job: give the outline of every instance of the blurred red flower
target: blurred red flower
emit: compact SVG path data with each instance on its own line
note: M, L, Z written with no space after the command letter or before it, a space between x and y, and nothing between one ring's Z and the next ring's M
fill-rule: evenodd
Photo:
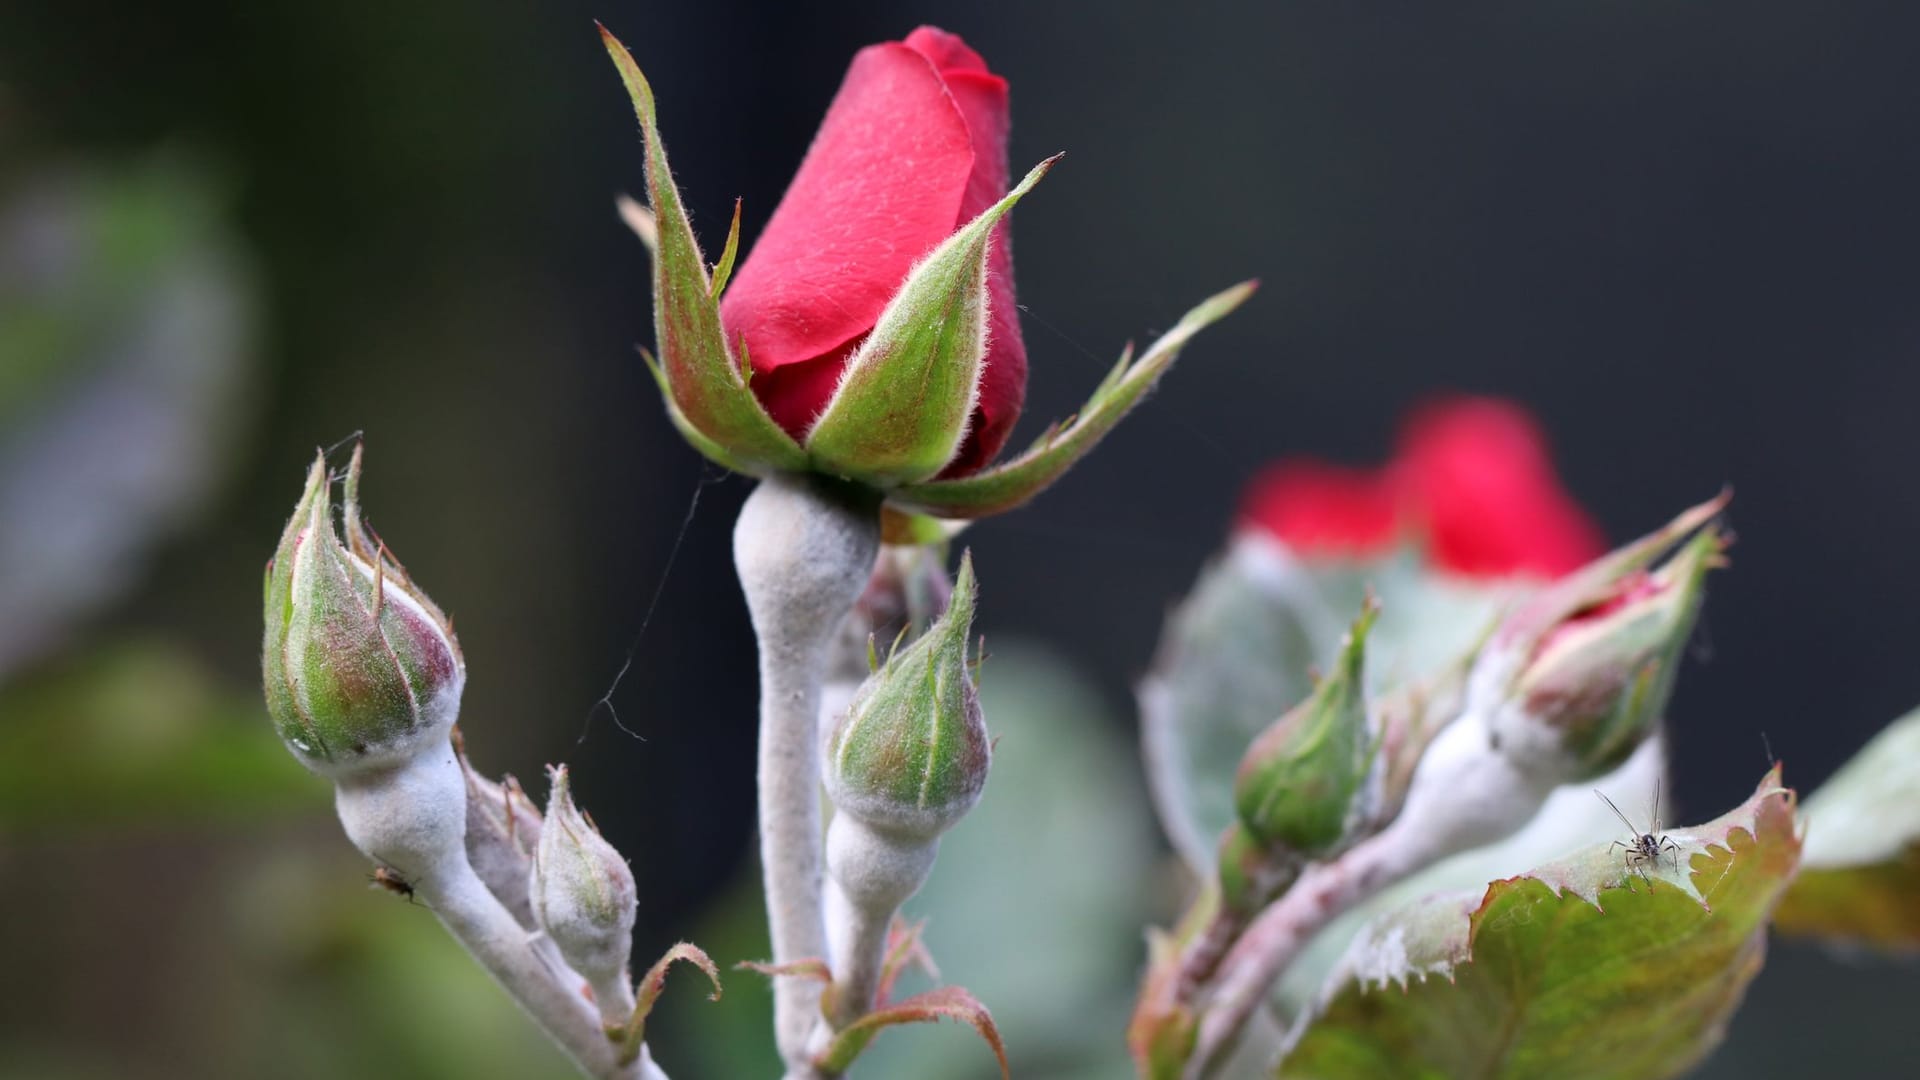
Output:
M916 261L1007 193L1008 84L956 35L922 26L902 41L877 44L859 51L779 206L722 297L721 316L730 340L744 343L754 372L751 387L775 421L800 440L830 399L845 363L869 333ZM973 422L947 477L976 471L991 460L1005 442L1024 402L1026 358L1017 318L1007 224L996 230L988 264L989 344Z
M1463 575L1556 577L1604 553L1603 536L1583 508L1562 489L1538 423L1518 404L1494 398L1458 396L1435 400L1415 409L1404 422L1394 460L1377 470L1340 466L1305 458L1285 458L1261 471L1249 485L1241 510L1241 524L1268 532L1305 555L1359 557L1378 554L1403 537L1424 544L1430 560L1441 569Z

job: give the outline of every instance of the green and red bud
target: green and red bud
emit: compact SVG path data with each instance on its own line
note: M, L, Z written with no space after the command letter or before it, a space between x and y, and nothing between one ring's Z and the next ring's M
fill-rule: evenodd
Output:
M1012 285L1007 213L1058 158L1044 161L1008 190L1005 83L958 37L924 26L903 40L862 50L787 194L735 275L739 216L711 272L691 227L661 141L653 91L628 50L602 28L603 41L632 100L645 145L648 210L622 209L651 251L657 360L647 357L673 424L697 451L727 468L757 476L814 471L879 491L899 508L946 518L976 518L1010 510L1034 497L1089 451L1156 382L1194 333L1236 308L1254 290L1251 281L1205 300L1136 360L1129 350L1071 423L1052 427L1027 452L992 465L1021 410L1027 366Z
M632 930L637 910L637 888L630 865L576 806L570 791L568 772L564 765L550 768L550 795L531 869L529 887L536 924L547 934L568 964L588 980L603 1007L612 1008L627 987ZM608 1023L624 1022L627 1017L607 1016Z
M967 651L977 591L970 556L963 556L947 611L919 639L898 649L863 683L828 738L825 786L839 813L851 816L880 831L931 840L954 825L979 801L990 763L991 748Z
M357 446L345 481L344 542L334 527L329 477L323 454L313 463L300 501L266 570L263 681L269 711L284 742L308 768L333 776L396 765L443 744L455 719L466 672L452 625L363 524L357 495L362 453Z
M1725 506L1725 495L1685 512L1666 527L1566 577L1522 607L1496 631L1474 676L1475 692L1500 695L1501 704L1489 711L1489 730L1510 754L1555 754L1565 762L1569 781L1596 776L1620 765L1662 719L1680 659L1702 604L1706 573L1723 565L1727 536L1709 521Z
M1379 739L1369 716L1363 680L1366 638L1379 610L1371 600L1351 628L1332 669L1315 687L1311 694L1265 731L1250 746L1237 772L1234 795L1239 822L1255 844L1268 852L1320 859L1350 842L1371 811L1369 792L1378 757Z

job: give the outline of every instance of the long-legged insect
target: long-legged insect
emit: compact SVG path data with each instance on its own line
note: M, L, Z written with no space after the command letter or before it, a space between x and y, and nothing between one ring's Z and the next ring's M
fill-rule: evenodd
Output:
M377 866L369 876L370 886L382 889L404 899L409 903L413 903L415 899L415 891L412 885L396 872L385 866Z
M1616 848L1624 850L1624 862L1627 867L1637 871L1644 881L1651 885L1644 866L1651 863L1656 865L1663 852L1671 852L1674 869L1678 870L1678 844L1663 833L1659 810L1659 785L1656 781L1652 812L1651 832L1641 832L1607 796L1596 789L1597 794L1629 830L1632 839L1628 841L1614 841L1609 847L1610 852Z

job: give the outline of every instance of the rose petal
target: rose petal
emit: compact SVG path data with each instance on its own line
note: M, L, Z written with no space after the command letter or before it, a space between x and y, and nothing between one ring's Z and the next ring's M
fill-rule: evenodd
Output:
M732 339L746 338L754 371L765 374L834 354L869 331L915 261L954 231L975 157L966 121L931 62L903 43L885 43L862 50L856 57L790 187L722 298L722 317ZM826 399L815 402L788 405L775 416L789 432L799 435Z
M1240 513L1241 526L1264 529L1300 554L1357 558L1377 553L1393 543L1402 529L1402 500L1389 471L1342 466L1313 459L1291 458L1272 464L1257 474L1246 490Z
M988 73L990 69L983 58L958 35L930 25L923 25L913 30L902 43L925 55L944 76L959 71Z
M1431 539L1431 558L1441 567L1459 573L1477 575L1530 574L1553 577L1577 568L1606 551L1602 535L1585 511L1562 490L1539 427L1523 408L1492 398L1458 397L1433 402L1413 412L1403 429L1397 463Z

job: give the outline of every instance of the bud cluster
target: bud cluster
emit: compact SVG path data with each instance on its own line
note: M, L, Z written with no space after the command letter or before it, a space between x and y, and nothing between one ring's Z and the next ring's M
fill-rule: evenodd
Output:
M356 447L345 478L342 514L336 526L324 454L317 459L266 575L263 668L268 709L287 746L303 764L334 782L338 814L351 841L379 865L379 880L417 895L548 1031L594 1076L654 1075L641 1039L646 1009L638 1002L629 974L629 951L638 898L631 869L573 802L566 768L553 769L551 796L544 816L510 775L497 783L471 767L455 720L466 669L449 620L415 584L363 521L358 496L363 451ZM689 945L670 954L709 962Z

